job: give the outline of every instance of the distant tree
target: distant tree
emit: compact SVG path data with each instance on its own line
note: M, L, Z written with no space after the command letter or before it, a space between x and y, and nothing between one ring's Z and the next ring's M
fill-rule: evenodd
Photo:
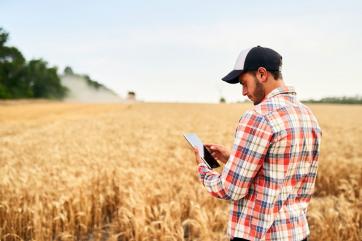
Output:
M58 76L56 67L49 68L44 60L32 60L27 62L19 50L14 47L9 47L5 45L9 37L8 33L3 30L3 28L0 28L0 99L34 98L43 98L62 99L67 94L67 89L62 85Z
M71 67L67 66L66 66L64 70L64 74L67 75L73 75L74 73Z
M57 99L61 99L65 97L67 92L67 88L61 85L60 79L57 73L57 67L50 67L52 68L47 67L47 62L41 59L35 59L28 62L26 70L26 74L32 90L34 98L42 98Z
M26 82L26 78L24 78L24 70L25 60L22 54L17 48L13 47L8 47L4 45L8 39L8 33L1 28L0 29L0 98L4 99L15 98L19 98L25 95L31 95L28 91L28 85Z
M103 84L98 83L98 82L93 80L87 75L83 75L86 80L88 85L93 87L93 88L97 89L103 86L101 85Z
M8 38L8 33L5 31L4 30L1 26L0 29L0 46L2 46L7 42Z
M26 61L22 54L17 48L6 46L6 44L9 38L9 34L0 27L0 99L34 98L62 99L67 95L68 89L62 85L59 76L58 76L56 67L48 67L48 63L44 60L40 59L35 59L28 61ZM118 95L103 85L92 79L87 75L78 75L86 79L88 85L96 89L102 88L107 90L116 95ZM71 75L75 74L70 66L66 66L64 70L65 75Z
M318 100L312 99L304 100L301 102L306 103L325 103L344 104L362 104L362 96L357 95L355 96L351 96L333 97L325 97Z
M226 103L226 99L223 97L222 96L219 100L220 103Z

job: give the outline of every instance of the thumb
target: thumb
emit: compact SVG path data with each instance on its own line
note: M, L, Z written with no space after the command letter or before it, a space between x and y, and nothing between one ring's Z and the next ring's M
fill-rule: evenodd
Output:
M205 147L207 147L213 150L214 148L215 150L215 145L211 144L205 144Z

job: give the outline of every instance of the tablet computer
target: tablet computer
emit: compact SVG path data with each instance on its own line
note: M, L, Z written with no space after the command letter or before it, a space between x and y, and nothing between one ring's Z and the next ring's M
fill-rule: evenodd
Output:
M208 167L212 169L220 166L219 164L214 158L211 154L203 144L200 138L194 133L185 133L184 136L185 138L192 147L196 147L199 151L199 153L201 158Z

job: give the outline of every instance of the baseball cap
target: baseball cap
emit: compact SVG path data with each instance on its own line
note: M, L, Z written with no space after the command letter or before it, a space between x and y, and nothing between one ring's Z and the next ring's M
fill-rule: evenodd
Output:
M269 71L275 71L280 70L281 65L282 61L282 57L279 53L274 50L270 48L262 47L259 44L258 46L242 50L239 55L234 66L233 70L226 75L222 80L228 83L233 84L239 83L239 77L242 73L247 71L256 70L260 67L264 67Z

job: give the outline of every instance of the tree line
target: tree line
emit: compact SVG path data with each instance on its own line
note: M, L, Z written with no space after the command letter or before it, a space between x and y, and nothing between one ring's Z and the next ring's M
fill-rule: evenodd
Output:
M46 98L47 99L64 99L70 91L69 89L61 84L61 80L56 67L50 67L46 61L42 59L34 59L27 61L22 54L16 47L8 46L7 43L9 39L9 33L0 27L0 99ZM82 75L85 79L87 84L91 87L97 89L102 87L108 90L108 88L94 80L93 80L87 75ZM63 74L75 74L70 67L66 67Z
M2 28L0 28L0 99L38 98L61 99L65 97L68 91L66 87L62 86L59 76L58 76L56 67L49 67L47 62L42 59L34 59L27 61L19 50L15 47L7 46L7 42L9 38L9 34Z
M362 96L357 95L355 96L350 96L332 97L325 97L317 100L313 99L310 99L302 101L304 103L326 103L345 104L362 104Z

